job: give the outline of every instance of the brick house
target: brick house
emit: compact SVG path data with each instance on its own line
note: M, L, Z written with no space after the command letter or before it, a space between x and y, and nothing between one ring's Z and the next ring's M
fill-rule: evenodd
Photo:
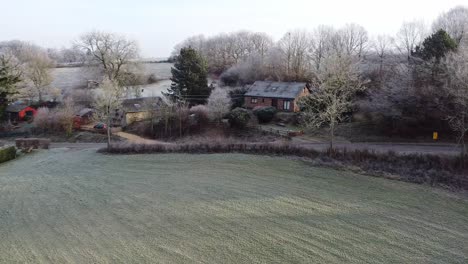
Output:
M299 112L300 110L297 104L297 101L300 97L309 95L310 91L308 85L304 82L278 82L256 81L248 90L244 96L245 102L245 107L252 109L259 106L272 106L276 108L280 111L289 112Z

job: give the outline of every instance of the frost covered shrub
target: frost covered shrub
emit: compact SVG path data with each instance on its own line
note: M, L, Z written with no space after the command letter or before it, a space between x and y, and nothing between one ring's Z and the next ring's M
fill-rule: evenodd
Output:
M45 107L40 107L42 108L39 108L34 119L34 124L37 129L42 132L57 132L62 131L62 127L61 123L62 119L60 112L61 111L52 111L49 109Z
M75 115L75 110L74 106L71 102L67 101L60 107L56 109L51 110L45 107L39 108L34 118L34 124L37 129L42 132L60 133L64 132L68 135L71 135L73 128L73 119Z
M190 108L190 114L194 114L196 118L198 125L202 126L208 124L210 117L210 111L207 106L203 105L197 105Z
M38 128L44 130L45 130L48 128L49 124L49 116L50 112L48 108L44 107L42 107L38 109L34 118L34 125Z
M247 125L250 120L250 115L248 111L248 110L241 108L235 108L235 109L231 111L228 115L229 125L230 123L231 127L239 128L243 128Z
M269 106L265 106L267 107L261 107L255 108L253 112L257 117L260 123L267 123L271 121L274 117L277 111L275 107Z
M221 121L224 116L230 111L232 103L231 100L230 96L228 94L227 90L222 88L217 88L212 91L208 100L207 106L210 112L211 118L216 121Z

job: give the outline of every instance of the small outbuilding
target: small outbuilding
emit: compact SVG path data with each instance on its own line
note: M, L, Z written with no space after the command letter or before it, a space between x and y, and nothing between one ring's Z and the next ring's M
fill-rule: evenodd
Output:
M159 110L162 104L164 103L161 97L143 97L139 98L127 99L122 102L122 109L124 113L122 122L122 126L126 126L131 124L135 122L142 121L150 117L152 112Z
M249 87L247 92L244 96L246 107L252 109L259 106L274 106L277 110L287 112L299 112L300 110L297 101L300 97L306 96L310 94L310 88L308 84L304 82L279 82L257 81Z
M9 120L14 122L31 120L36 115L37 111L36 109L26 104L11 104L7 106L6 110Z
M74 128L79 129L83 125L91 124L95 110L90 108L83 108L77 112L74 118Z

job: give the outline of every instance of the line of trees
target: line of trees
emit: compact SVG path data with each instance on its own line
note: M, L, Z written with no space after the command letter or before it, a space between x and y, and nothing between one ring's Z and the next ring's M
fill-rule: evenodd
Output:
M13 68L18 75L18 81L14 87L14 91L9 94L9 98L21 97L33 100L43 101L44 95L50 93L56 95L57 91L51 88L50 85L52 81L51 68L54 68L55 63L48 55L46 50L36 45L20 41L9 41L0 43L0 55L4 58L3 62L9 64L2 67ZM7 98L3 98L5 101Z
M51 49L47 50L30 43L19 41L0 42L0 118L5 118L4 114L7 104L19 98L27 98L33 101L43 102L46 95L58 98L64 91L51 87L52 77L51 71L57 62L75 62L79 61L101 84L101 89L94 94L89 95L97 112L99 120L107 123L108 131L108 142L110 146L111 130L111 122L116 110L120 108L120 103L134 84L138 83L137 78L140 70L136 62L139 58L139 51L136 42L120 35L106 32L93 31L83 35L74 42L72 49L65 49L60 52L55 52ZM68 120L65 126L67 134L70 134L70 123L74 114L69 105L79 102L71 102L74 96L62 97L63 102L60 109L62 113L59 118L49 118L52 114L56 116L56 112L50 113L42 108L42 119L51 121L56 120ZM59 58L68 54L68 59ZM59 122L60 127L65 122ZM66 111L70 115L63 115Z
M269 79L281 81L296 80L310 80L315 72L320 71L325 58L335 55L355 56L361 58L368 64L378 64L382 75L386 65L395 63L405 59L409 62L418 46L422 45L426 37L431 34L431 30L421 21L404 22L395 36L379 35L371 38L365 28L356 24L348 24L340 28L322 25L317 27L311 31L295 30L286 33L282 38L275 42L272 37L265 33L244 31L225 33L209 37L201 35L190 37L175 47L172 56L176 57L182 48L191 47L205 59L209 73L220 75L229 85L250 83L257 79ZM458 6L440 15L432 25L432 33L442 29L454 40L457 45L466 41L466 26L468 19L468 9Z
M174 54L178 54L181 48L190 47L197 51L206 62L209 73L217 75L228 86L241 86L259 80L288 81L303 81L311 83L316 94L307 99L314 101L303 102L310 124L329 125L332 131L338 122L359 117L364 121L368 121L391 134L408 137L424 134L438 130L457 132L460 143L465 138L466 132L463 92L467 89L464 76L468 75L463 67L467 55L468 37L468 8L458 6L440 15L432 24L431 28L420 21L404 22L395 36L385 35L371 36L361 25L349 24L339 28L321 25L311 31L295 30L289 32L276 42L268 34L244 31L222 34L211 37L197 36L189 38L175 47Z

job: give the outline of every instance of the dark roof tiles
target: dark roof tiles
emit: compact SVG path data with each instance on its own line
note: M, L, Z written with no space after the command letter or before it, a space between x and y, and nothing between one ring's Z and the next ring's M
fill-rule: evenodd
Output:
M304 82L276 82L260 81L256 81L248 90L245 96L256 97L282 98L295 99L303 90L307 84Z
M29 105L23 104L11 104L7 106L6 111L6 112L10 112L15 113L19 112L28 107L29 107Z
M123 109L127 112L142 112L150 110L151 108L156 109L160 107L163 102L162 98L158 97L142 97L144 98L125 99L122 103Z

